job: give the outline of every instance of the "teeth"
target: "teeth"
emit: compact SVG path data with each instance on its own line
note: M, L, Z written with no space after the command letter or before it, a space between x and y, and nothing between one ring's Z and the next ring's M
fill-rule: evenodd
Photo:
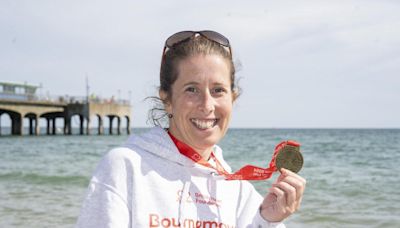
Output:
M195 119L191 119L191 122L195 124L196 126L197 127L201 129L208 129L214 127L217 121L217 119L209 120L203 120Z

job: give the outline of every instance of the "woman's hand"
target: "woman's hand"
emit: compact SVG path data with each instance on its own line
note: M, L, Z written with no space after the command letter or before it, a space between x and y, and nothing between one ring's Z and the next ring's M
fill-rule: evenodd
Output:
M283 220L299 209L306 183L305 179L289 170L282 168L281 170L281 174L273 184L260 207L262 217L270 222L279 222Z

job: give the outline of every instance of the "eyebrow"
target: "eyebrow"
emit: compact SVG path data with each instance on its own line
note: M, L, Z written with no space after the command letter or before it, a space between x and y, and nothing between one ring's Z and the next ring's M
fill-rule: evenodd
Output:
M193 81L189 82L188 82L182 85L185 87L189 85L199 85L200 83ZM228 86L230 85L225 85L225 84L218 82L216 82L212 84L213 86L217 85L218 86Z
M183 86L185 87L189 85L196 85L200 84L200 83L192 81L192 82L185 83Z

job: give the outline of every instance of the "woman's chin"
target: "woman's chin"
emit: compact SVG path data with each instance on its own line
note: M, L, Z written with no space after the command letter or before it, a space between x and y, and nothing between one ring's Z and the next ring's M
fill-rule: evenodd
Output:
M193 126L193 129L196 136L198 140L213 141L213 138L217 138L217 136L219 133L220 132L217 126L211 127L213 128L202 129L195 126Z
M205 136L199 137L197 141L196 139L196 147L198 148L202 148L204 149L212 147L216 144L218 143L218 138L211 134L207 136Z

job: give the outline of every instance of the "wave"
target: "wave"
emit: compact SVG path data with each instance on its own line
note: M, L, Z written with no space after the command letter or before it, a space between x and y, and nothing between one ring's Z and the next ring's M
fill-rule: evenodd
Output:
M21 182L30 184L47 185L64 185L87 186L89 182L89 178L85 176L71 175L46 175L33 173L13 172L8 173L0 173L0 182Z

